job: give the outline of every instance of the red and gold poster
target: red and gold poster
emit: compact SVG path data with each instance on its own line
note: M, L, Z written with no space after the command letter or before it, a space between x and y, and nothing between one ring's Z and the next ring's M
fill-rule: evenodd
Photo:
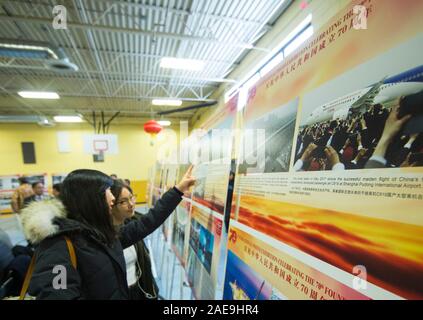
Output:
M423 54L423 21L420 16L423 6L422 1L369 0L352 2L303 45L283 60L278 67L251 90L248 104L243 111L243 136L238 154L238 169L231 213L224 299L423 299L423 293L423 162ZM355 28L355 5L364 5L367 9L367 25L365 29Z
M195 165L193 173L197 180L192 192L189 242L186 269L188 281L189 281L196 299L216 299L219 276L222 277L221 249L225 207L227 203L227 193L230 176L232 139L232 132L236 111L237 95L231 101L216 110L215 114L198 130L190 135L191 141L190 150Z
M193 203L191 212L188 255L186 269L188 280L192 286L193 294L196 299L215 299L218 274L218 269L220 258L220 254L219 249L221 244L222 226L222 219L221 215L215 212L211 213L209 209L201 205Z

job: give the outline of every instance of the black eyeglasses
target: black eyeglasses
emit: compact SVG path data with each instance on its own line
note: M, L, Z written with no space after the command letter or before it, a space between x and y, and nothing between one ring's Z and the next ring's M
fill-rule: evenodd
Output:
M123 199L116 202L115 205L124 205L129 206L130 204L134 205L136 202L137 195L133 195L128 199Z

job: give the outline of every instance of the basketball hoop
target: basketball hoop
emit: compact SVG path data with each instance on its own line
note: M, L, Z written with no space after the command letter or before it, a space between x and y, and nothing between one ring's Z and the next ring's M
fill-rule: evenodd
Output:
M101 155L105 153L108 150L109 146L108 141L106 140L93 140L93 149L96 154L100 154Z
M84 152L88 154L95 155L99 155L108 154L114 155L119 153L118 148L118 140L117 135L112 134L102 135L95 134L93 135L84 135Z

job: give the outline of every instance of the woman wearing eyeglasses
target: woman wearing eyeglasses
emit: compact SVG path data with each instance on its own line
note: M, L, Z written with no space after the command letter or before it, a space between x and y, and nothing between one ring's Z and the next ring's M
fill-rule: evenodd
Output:
M139 219L130 222L117 229L113 223L112 209L116 200L111 191L114 181L107 175L99 171L86 169L72 171L64 180L59 200L54 199L32 203L22 211L22 222L26 236L36 247L34 268L28 291L29 295L38 299L105 299L131 299L128 286L125 260L123 250L136 244L161 225L174 210L182 199L182 195L195 183L195 178L191 176L192 166L177 185L165 193L151 210Z
M124 250L124 254L126 265L127 282L129 287L130 298L133 300L140 300L149 299L156 300L158 297L158 287L154 279L151 269L151 262L149 252L143 240L142 240ZM115 180L110 190L115 198L115 202L112 211L112 216L114 225L119 227L134 220L141 219L142 215L135 213L135 209L136 197L129 185L121 180Z

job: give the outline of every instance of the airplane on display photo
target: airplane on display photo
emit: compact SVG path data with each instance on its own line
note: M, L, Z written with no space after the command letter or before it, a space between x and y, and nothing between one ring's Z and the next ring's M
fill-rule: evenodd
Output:
M388 78L386 77L377 83L364 89L359 90L318 107L310 114L304 124L305 126L330 120L341 119L346 119L350 111L359 112L366 110L372 105L386 103L401 96L405 96L416 93L423 90L423 65L407 71L398 75Z

